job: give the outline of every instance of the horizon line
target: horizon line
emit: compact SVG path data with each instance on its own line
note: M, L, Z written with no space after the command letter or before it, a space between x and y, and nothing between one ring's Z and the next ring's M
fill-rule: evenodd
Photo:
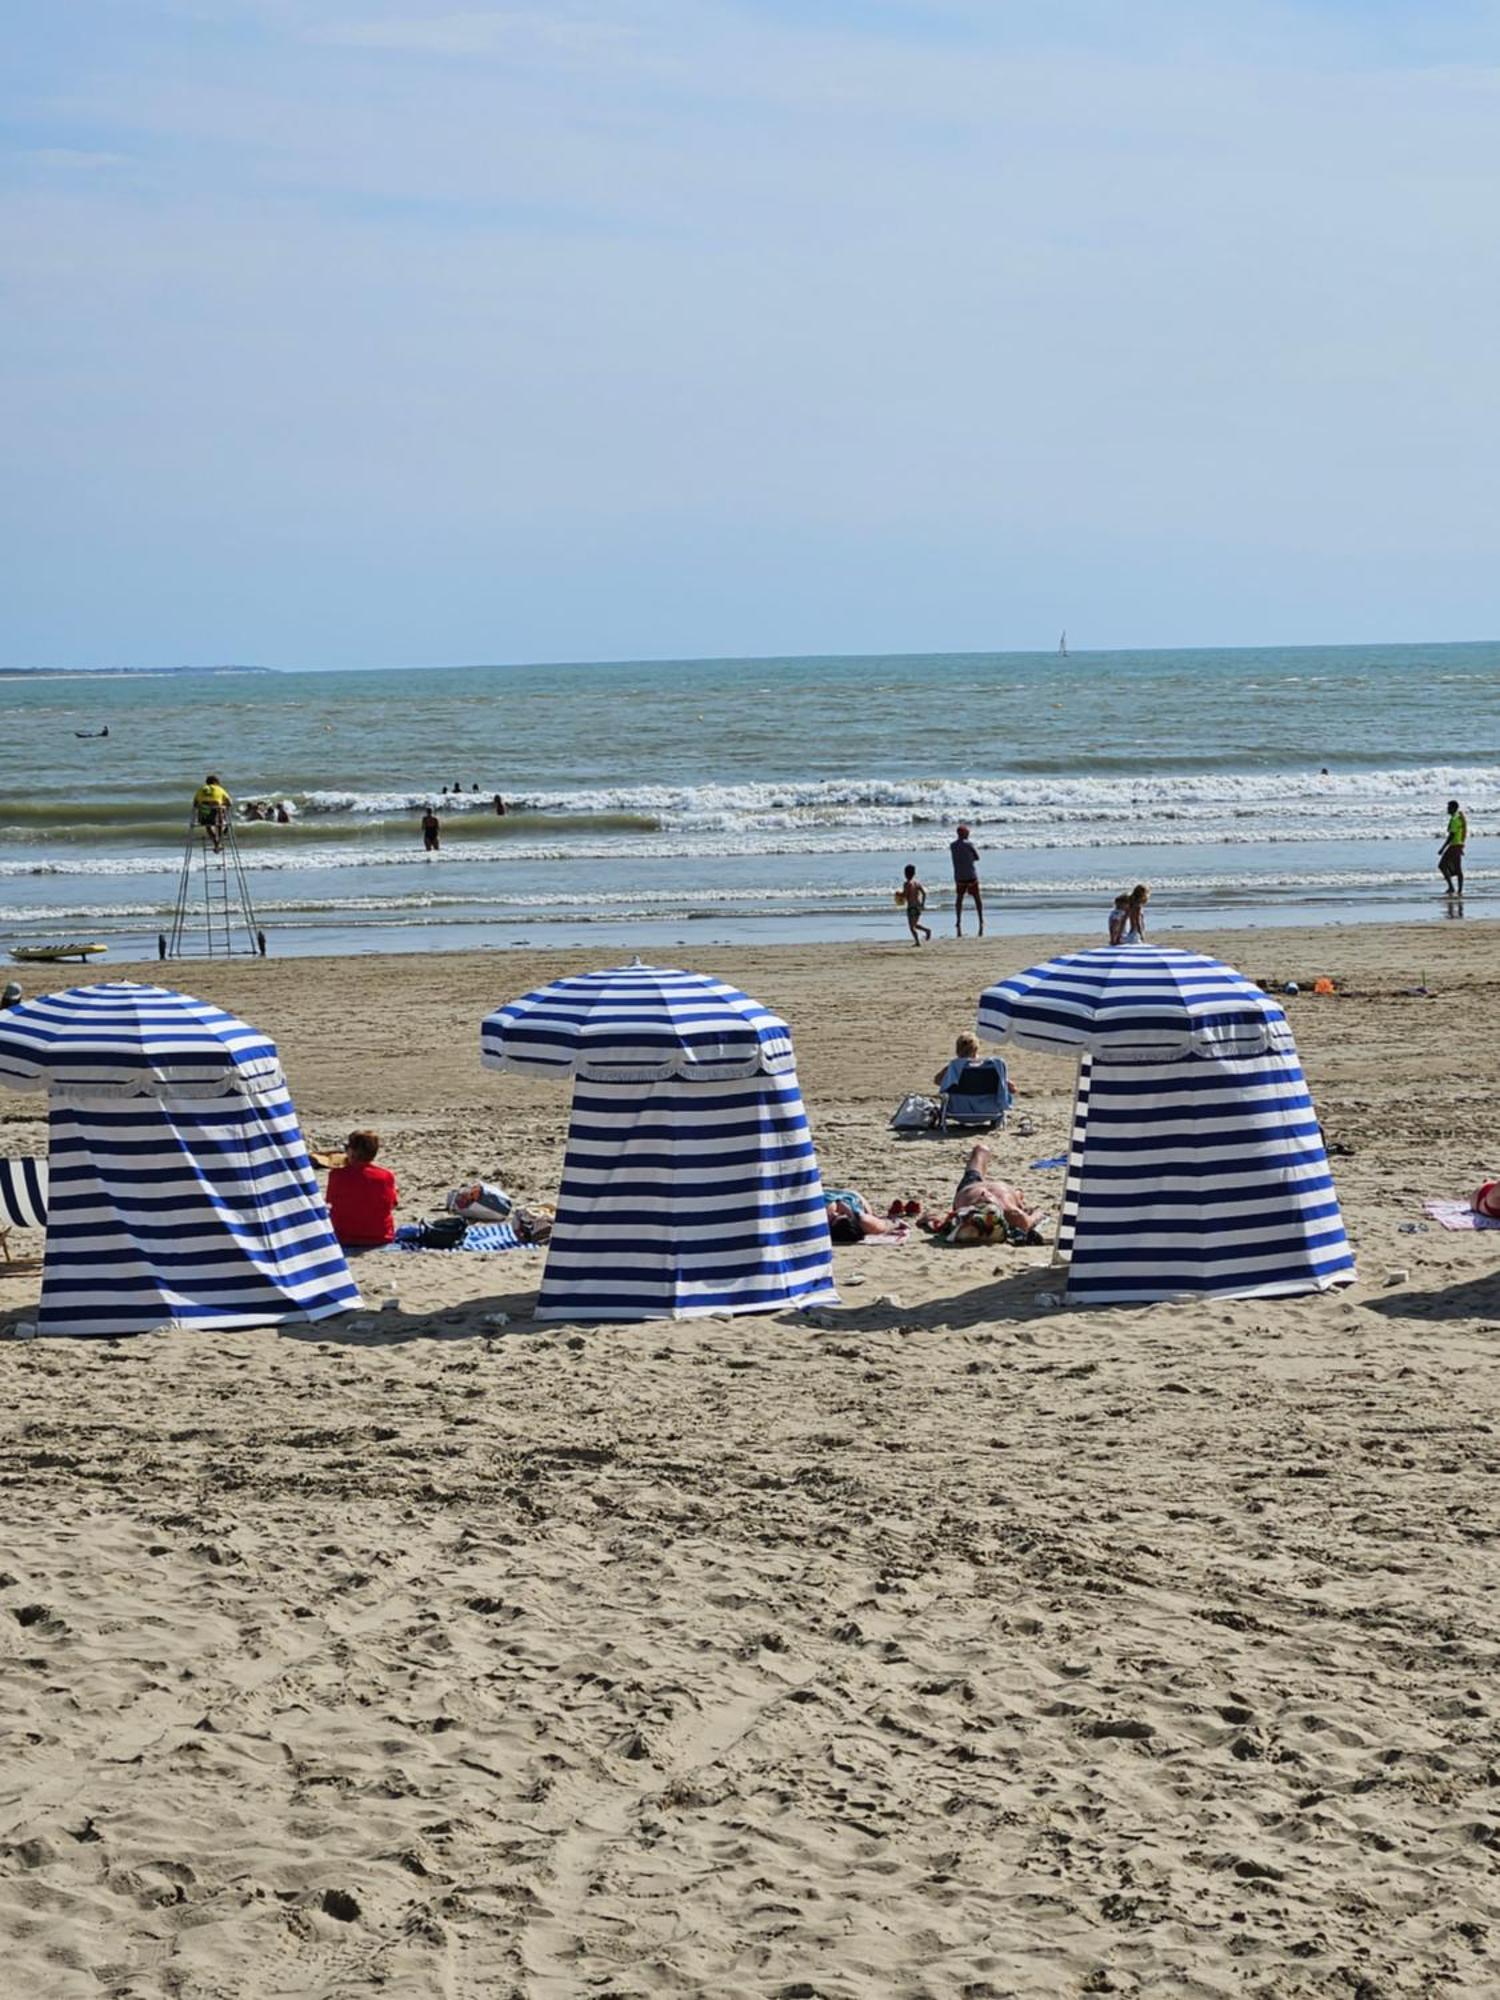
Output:
M1494 636L1457 639L1406 639L1273 642L1267 641L1178 645L1070 646L1064 654L1055 646L988 649L931 649L916 651L634 655L587 659L562 656L519 660L458 660L334 666L274 665L253 662L131 666L36 666L0 667L0 680L80 678L119 679L250 673L260 675L431 672L520 671L538 668L601 668L796 664L844 664L871 661L1074 659L1141 655L1272 652L1282 653L1470 647L1500 644Z

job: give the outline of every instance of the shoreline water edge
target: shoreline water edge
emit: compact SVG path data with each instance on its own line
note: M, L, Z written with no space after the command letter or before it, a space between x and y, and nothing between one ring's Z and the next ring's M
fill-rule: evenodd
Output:
M217 671L208 676L18 676L0 684L0 937L9 947L84 929L120 962L153 958L177 898L192 790L217 770L237 800L236 839L257 917L277 954L567 946L609 938L640 945L906 939L890 892L912 860L930 889L939 941L952 930L947 844L959 819L974 827L990 931L1101 937L1112 896L1138 879L1153 884L1155 935L1207 928L1437 920L1488 914L1500 889L1485 830L1500 814L1500 644L1145 653L700 662L433 670L419 674ZM1473 828L1462 904L1444 896L1435 865L1446 799L1461 797ZM442 828L436 852L424 851L420 820L430 805ZM1421 742L1406 741L1401 717L1421 714Z

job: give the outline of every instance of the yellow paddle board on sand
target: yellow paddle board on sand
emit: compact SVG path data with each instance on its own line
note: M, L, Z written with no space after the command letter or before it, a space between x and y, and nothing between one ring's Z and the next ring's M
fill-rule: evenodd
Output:
M108 947L100 942L64 941L65 942L15 946L11 948L10 957L21 962L40 962L51 963L76 958L81 961L106 953Z

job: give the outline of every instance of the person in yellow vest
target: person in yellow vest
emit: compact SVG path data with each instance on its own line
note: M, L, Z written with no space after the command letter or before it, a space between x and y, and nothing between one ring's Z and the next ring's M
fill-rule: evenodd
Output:
M1456 799L1450 799L1447 804L1448 821L1446 835L1438 857L1438 866L1446 882L1448 895L1462 896L1464 889L1463 861L1467 837L1467 819Z
M215 774L210 773L193 796L193 807L197 822L209 834L215 854L221 852L231 798Z

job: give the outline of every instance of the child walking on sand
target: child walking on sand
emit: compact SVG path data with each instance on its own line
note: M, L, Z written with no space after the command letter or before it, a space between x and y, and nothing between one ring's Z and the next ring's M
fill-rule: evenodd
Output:
M921 921L927 901L927 892L917 876L915 864L906 864L904 871L904 883L897 893L897 900L904 903L908 924L914 947L920 948L924 940L930 941L933 931Z

